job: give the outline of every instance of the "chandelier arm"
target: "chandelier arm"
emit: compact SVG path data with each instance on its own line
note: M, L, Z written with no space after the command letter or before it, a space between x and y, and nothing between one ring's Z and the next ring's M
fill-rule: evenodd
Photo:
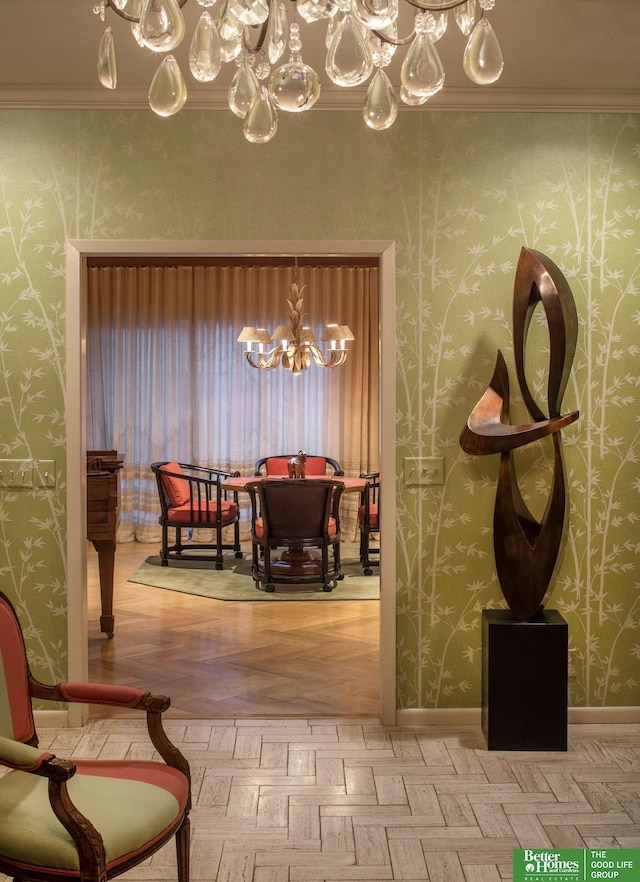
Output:
M394 39L380 31L376 30L372 30L372 33L384 43L390 44L396 46L403 46L408 44L415 38L415 29L406 37ZM407 0L410 4L412 0Z
M317 366L324 367L329 367L329 361L324 356L322 352L316 344L310 343L307 346L309 352L310 352L314 362Z
M116 4L115 0L105 0L106 5L117 15L121 18L131 23L137 24L140 20L140 16L134 16L119 8ZM179 6L182 7L189 1L187 0L178 0Z
M308 344L308 348L316 365L325 368L331 368L342 365L346 360L348 354L348 350L333 350L327 358L316 344Z
M341 350L339 353L335 353L337 357L333 361L332 367L336 367L340 366L345 363L348 354L348 350Z
M263 370L271 370L277 367L280 363L283 354L281 347L276 347L267 353L258 353L258 363L254 362L252 352L245 352L247 360L250 366L256 369Z
M447 2L438 3L428 2L420 2L420 0L406 0L409 4L424 11L431 12L436 12L447 11L459 7L468 1L466 0L447 0Z

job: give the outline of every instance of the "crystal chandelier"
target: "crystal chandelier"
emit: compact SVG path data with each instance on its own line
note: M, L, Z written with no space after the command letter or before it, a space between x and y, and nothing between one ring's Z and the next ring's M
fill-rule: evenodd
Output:
M386 71L397 49L407 47L401 66L399 96L407 106L423 105L444 86L445 74L436 45L447 29L449 12L468 39L463 58L463 70L475 84L488 85L499 79L504 65L496 34L484 13L493 9L496 0L402 0L413 12L413 26L408 35L399 35L398 22L401 0L292 0L293 14L308 23L326 22L326 73L333 84L346 88L368 85L363 110L364 121L373 130L385 130L393 124L398 112L397 94ZM237 69L229 89L229 108L243 120L243 133L249 142L267 143L276 133L279 112L301 113L313 107L321 93L318 74L303 61L299 23L290 20L285 0L190 0L204 7L189 44L189 67L192 78L203 83L214 81L225 62L235 63ZM157 114L168 117L180 111L187 100L187 84L172 52L183 39L186 29L182 9L189 0L100 0L93 9L105 22L107 9L129 22L138 45L165 54L149 87L149 104ZM115 89L117 84L115 45L112 28L108 25L99 43L98 78L106 88ZM288 44L289 61L282 61Z
M296 375L300 374L314 363L320 367L336 367L345 363L348 353L346 343L355 338L347 325L329 324L325 326L321 341L328 344L328 354L324 354L317 344L315 335L311 329L303 324L303 299L300 295L302 289L294 282L291 286L291 299L287 299L289 310L289 325L278 326L272 335L264 328L244 327L236 341L246 344L245 355L251 367L262 370L271 370L281 364L287 370ZM253 344L257 344L257 351L253 351Z

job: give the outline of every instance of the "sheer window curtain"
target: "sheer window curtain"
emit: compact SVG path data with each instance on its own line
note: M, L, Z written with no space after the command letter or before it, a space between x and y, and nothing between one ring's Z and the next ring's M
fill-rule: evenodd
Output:
M355 336L346 365L335 369L310 368L298 377L279 367L269 372L251 369L236 338L244 324L273 329L286 320L290 284L297 279L294 267L199 266L89 267L87 309L87 441L89 449L116 449L125 457L120 479L119 541L159 542L158 499L150 462L170 459L252 474L256 459L269 454L294 453L300 449L337 458L348 476L377 469L379 444L379 334L377 269L369 267L300 267L297 272L308 323L320 338L323 325L331 321L349 325ZM357 496L344 495L343 518L346 536L355 539ZM242 531L248 536L247 510Z

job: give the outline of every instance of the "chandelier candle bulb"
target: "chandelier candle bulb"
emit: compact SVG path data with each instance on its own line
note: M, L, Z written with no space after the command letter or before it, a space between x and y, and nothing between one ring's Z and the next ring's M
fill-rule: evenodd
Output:
M444 86L445 72L435 45L445 34L450 17L467 39L462 68L472 82L486 87L499 79L504 65L497 36L484 14L494 9L494 0L397 0L292 0L294 12L309 26L325 26L326 76L340 89L369 83L362 112L364 122L372 131L385 131L397 118L398 98L409 107L421 107ZM288 20L291 14L283 0L229 0L219 12L216 0L96 0L94 11L105 23L107 10L127 22L140 47L164 54L179 46L186 29L182 8L197 2L202 8L217 7L213 15L203 12L192 35L189 50L189 67L192 78L201 83L214 81L225 62L239 65L229 91L229 107L242 121L243 136L252 143L266 143L276 134L279 112L298 113L311 109L319 99L321 86L317 72L302 61L302 40L299 22ZM180 111L187 99L187 89L175 58L159 70L149 92L149 105L160 116L170 116ZM103 87L116 89L114 34L108 27L99 44L98 77ZM385 71L397 50L404 50L399 83L394 86ZM399 35L400 5L415 11L413 32ZM290 61L279 64L288 41Z

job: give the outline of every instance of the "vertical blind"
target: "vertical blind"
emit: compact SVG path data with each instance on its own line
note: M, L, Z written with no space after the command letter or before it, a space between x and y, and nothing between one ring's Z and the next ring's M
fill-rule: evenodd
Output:
M294 453L300 449L337 458L348 476L377 470L379 450L379 316L377 267L216 266L105 266L88 268L87 314L87 441L89 449L117 449L126 461L120 477L119 541L153 542L159 538L159 501L149 463L160 460L175 460L252 474L258 457ZM288 323L287 298L296 279L302 290L306 320L319 339L324 325L332 321L350 326L355 336L345 365L330 370L313 366L297 377L280 366L268 372L250 368L237 337L245 324L270 329ZM350 499L343 515L347 532L355 530L355 499Z

